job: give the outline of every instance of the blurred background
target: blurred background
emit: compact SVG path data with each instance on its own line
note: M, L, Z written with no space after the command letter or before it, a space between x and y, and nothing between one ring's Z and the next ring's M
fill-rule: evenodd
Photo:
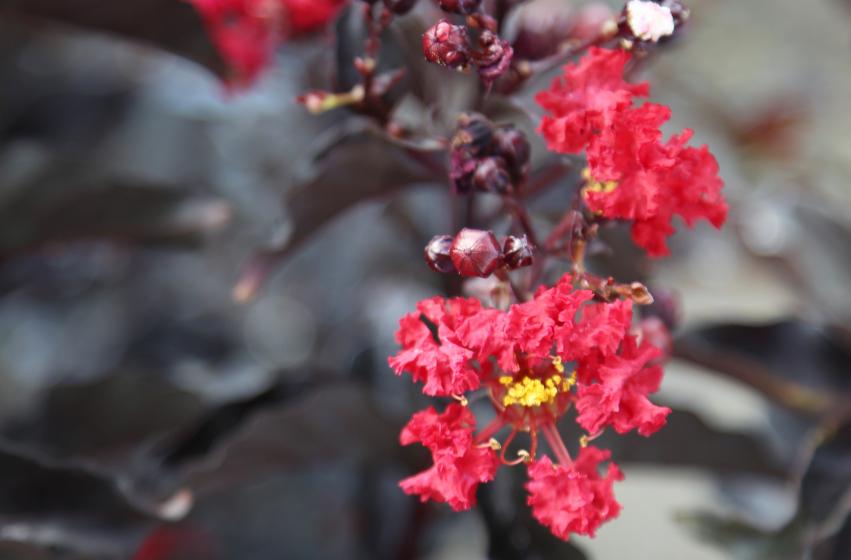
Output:
M40 0L28 3L0 0L0 455L0 559L479 559L850 559L851 555L851 162L851 4L844 0L694 0L689 29L641 68L657 100L673 108L670 133L690 126L718 157L732 214L722 233L703 226L675 236L670 259L650 263L624 243L624 230L606 232L618 259L601 256L593 265L623 281L642 280L679 316L674 354L657 400L675 409L667 427L652 438L628 437L605 441L627 476L615 489L624 511L593 538L561 543L529 518L517 468L479 491L480 507L462 514L403 495L396 482L427 465L426 453L397 445L398 430L426 401L407 378L396 378L386 365L398 319L423 298L459 289L423 265L420 255L428 238L451 230L449 189L413 163L401 147L379 139L343 109L312 117L293 99L307 89L344 83L362 34L348 10L326 33L282 46L272 67L247 92L227 92L219 78L223 65L192 8L176 0ZM401 118L429 118L436 129L453 120L475 78L432 69L436 78L399 102ZM531 200L533 221L543 227L556 219L566 197L555 190ZM397 21L394 37L414 36L437 18L427 7ZM381 59L392 68L422 57L399 41ZM582 1L532 0L570 15ZM516 121L521 113L495 99L493 117ZM517 96L521 104L549 82L544 79Z

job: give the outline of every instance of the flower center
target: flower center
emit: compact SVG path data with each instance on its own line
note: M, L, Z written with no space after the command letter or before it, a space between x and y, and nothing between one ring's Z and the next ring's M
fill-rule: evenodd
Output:
M538 407L554 402L560 393L568 393L576 381L574 373L567 377L563 376L564 368L560 359L556 358L553 363L557 373L542 379L525 376L517 380L512 376L503 376L499 378L499 384L507 388L501 403L506 407L516 405L527 408Z
M583 189L584 191L608 193L614 191L618 185L616 181L607 181L603 182L597 181L592 177L589 168L585 168L582 173L582 177L585 179L586 183Z

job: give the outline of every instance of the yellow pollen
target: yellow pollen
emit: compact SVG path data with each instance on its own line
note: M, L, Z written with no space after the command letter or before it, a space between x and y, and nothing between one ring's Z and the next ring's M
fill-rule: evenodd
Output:
M589 168L585 168L582 173L582 177L587 182L583 190L587 191L607 193L614 191L618 185L616 181L607 181L603 182L597 181L592 177Z
M589 443L589 438L587 435L583 435L582 437L581 435L579 442L581 447L587 447Z
M552 359L552 363L556 370L560 373L564 373L565 367L564 369L564 365L560 356L557 356Z
M535 379L525 376L519 381L514 382L513 378L505 376L499 379L500 383L509 388L503 398L503 406L517 405L525 407L536 407L553 402L560 393L569 391L571 385L560 375L557 374L543 380Z

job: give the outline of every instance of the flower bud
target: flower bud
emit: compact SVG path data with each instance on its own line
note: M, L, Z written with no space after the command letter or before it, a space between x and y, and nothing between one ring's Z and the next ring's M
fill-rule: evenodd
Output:
M449 178L456 194L467 194L474 189L473 178L478 165L478 160L470 156L468 152L462 149L454 149L450 154Z
M383 0L384 4L388 10L395 14L400 15L406 14L408 12L414 7L418 0Z
M469 276L488 277L502 264L501 249L493 232L463 228L456 236L452 244L450 253L453 264L460 275Z
M463 26L453 25L447 20L440 20L423 34L422 44L425 57L428 61L458 70L466 68L469 60L469 49L467 32Z
M494 130L492 122L482 115L477 113L464 113L458 118L456 131L451 141L451 147L454 149L462 149L472 156L480 156L490 149L493 139L493 134Z
M662 38L672 35L675 29L675 22L670 9L655 2L643 0L632 0L627 3L625 10L627 27L636 40L651 42L657 42Z
M481 0L438 0L438 3L441 9L447 12L465 15L475 12L479 7Z
M439 235L432 238L426 246L424 252L424 257L426 262L431 269L437 272L446 274L455 272L455 268L452 261L450 254L453 241L452 237L447 235Z
M533 263L533 249L526 235L520 237L509 236L505 240L503 246L503 258L505 263L508 268L513 270L524 267L529 266Z
M487 192L492 192L500 194L508 193L512 188L512 181L504 160L499 157L486 157L478 161L472 180L472 184L476 189Z
M480 33L479 42L482 51L477 53L475 62L478 68L479 75L483 82L489 84L495 81L508 70L513 56L513 50L511 46L507 41L503 40L496 34L488 30L485 30Z
M507 125L497 128L494 132L494 152L505 161L507 168L515 182L523 181L528 172L531 148L525 134L512 125Z

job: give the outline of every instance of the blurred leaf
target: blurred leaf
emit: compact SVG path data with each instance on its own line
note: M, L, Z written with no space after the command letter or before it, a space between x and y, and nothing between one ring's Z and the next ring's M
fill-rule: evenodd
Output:
M104 188L91 190L70 189L60 192L36 189L22 193L0 209L0 256L8 257L20 251L30 251L48 244L94 239L136 244L184 245L198 243L199 236L219 229L229 222L231 209L227 203L218 198L194 195L183 191L132 185L114 185Z
M836 530L851 512L851 419L840 423L830 423L817 429L814 439L814 447L807 467L800 481L798 520L817 531L830 533Z
M345 460L354 463L367 463L384 460L390 455L400 453L396 438L401 424L383 417L375 407L367 390L350 383L319 388L299 396L297 400L280 407L261 410L237 429L226 433L205 458L181 463L181 470L188 486L198 493L214 491L251 481L255 482L289 469L301 468L322 462Z
M133 449L180 426L184 426L199 417L204 407L199 397L175 386L163 376L127 370L120 370L93 381L57 384L47 391L41 407L29 418L5 432L19 445L28 446L52 458L84 458L106 460L125 460Z
M276 248L257 253L244 268L240 279L234 289L234 296L239 302L251 299L274 268L319 229L342 213L362 202L391 194L406 187L433 180L432 176L416 162L413 154L368 130L351 133L344 130L314 157L311 178L288 191L284 198L284 207L290 219L288 235Z
M730 558L741 560L802 560L802 529L796 525L791 525L776 533L755 526L743 520L703 511L678 514L677 520L701 540L725 550Z
M155 517L133 506L110 478L97 472L68 463L58 463L39 459L20 452L6 444L0 444L0 521L3 539L54 547L98 555L122 556L129 551L146 526L155 521Z
M851 515L847 515L844 524L836 534L818 543L814 548L812 552L812 556L813 560L846 560L851 557Z
M190 59L221 76L225 74L225 66L217 51L208 38L198 14L188 2L177 0L123 0L119 2L105 2L101 0L0 0L0 12L5 17L18 17L25 20L45 20L64 25L70 25L118 35L133 40L141 41Z
M623 436L611 433L604 434L599 441L601 447L611 449L613 456L618 463L632 462L681 467L696 467L720 474L758 474L781 478L787 476L787 471L763 440L755 435L717 430L708 425L691 411L674 410L668 419L668 424L649 439L634 433Z
M847 369L851 359L851 350L841 330L790 319L784 321L762 325L723 324L699 328L683 334L675 342L674 356L696 363L743 382L783 405L805 414L820 415L839 408L846 407L851 403L851 372Z

